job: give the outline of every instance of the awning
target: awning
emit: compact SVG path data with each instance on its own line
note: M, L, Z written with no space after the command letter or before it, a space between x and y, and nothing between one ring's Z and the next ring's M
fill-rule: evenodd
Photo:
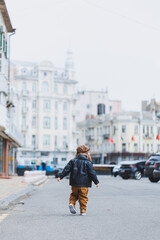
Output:
M4 131L0 131L0 136L1 136L5 139L9 140L11 142L16 146L14 147L22 147L22 145L15 139L11 136L10 136L6 133Z

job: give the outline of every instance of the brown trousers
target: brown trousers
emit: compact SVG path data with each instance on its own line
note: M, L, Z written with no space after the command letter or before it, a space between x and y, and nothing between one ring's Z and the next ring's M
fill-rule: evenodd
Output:
M88 198L87 196L88 192L88 187L80 187L72 186L71 189L72 189L72 193L70 194L69 203L72 204L73 204L74 208L77 200L79 201L80 209L82 209L86 210L87 206Z

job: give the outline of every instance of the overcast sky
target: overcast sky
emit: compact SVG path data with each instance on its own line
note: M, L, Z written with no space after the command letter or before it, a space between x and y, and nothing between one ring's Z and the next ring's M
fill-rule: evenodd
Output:
M76 79L79 83L79 89L92 90L100 90L108 88L110 99L118 100L122 100L122 105L124 110L140 110L142 100L149 100L154 97L160 102L160 4L160 0L60 0L5 0L13 27L16 28L16 35L11 37L11 59L15 60L36 61L51 60L56 67L63 67L65 62L67 48L72 50L76 74Z

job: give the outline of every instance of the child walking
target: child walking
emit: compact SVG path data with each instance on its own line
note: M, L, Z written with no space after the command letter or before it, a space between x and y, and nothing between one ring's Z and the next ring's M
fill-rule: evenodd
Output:
M82 215L86 215L86 212L88 199L87 194L88 196L88 188L92 186L92 180L98 188L99 182L92 164L91 156L90 155L90 151L89 147L85 145L82 145L76 148L76 156L74 159L70 160L68 164L67 164L58 178L57 181L59 181L68 174L70 173L70 183L72 192L71 192L69 200L69 207L70 211L72 214L76 214L76 210L75 207L77 199L79 201L80 209L80 214Z

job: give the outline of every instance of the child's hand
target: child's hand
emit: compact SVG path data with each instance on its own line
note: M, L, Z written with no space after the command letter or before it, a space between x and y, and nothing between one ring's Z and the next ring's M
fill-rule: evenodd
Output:
M61 179L59 176L57 179L58 183Z
M99 184L96 184L97 189L99 186Z

